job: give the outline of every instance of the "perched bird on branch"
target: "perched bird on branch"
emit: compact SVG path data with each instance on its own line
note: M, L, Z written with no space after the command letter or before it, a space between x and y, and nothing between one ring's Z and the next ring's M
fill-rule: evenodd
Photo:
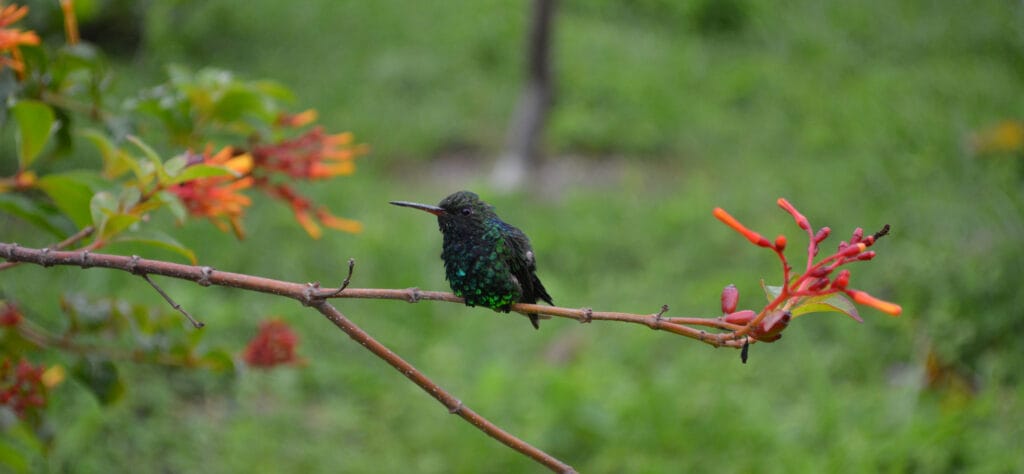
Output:
M394 205L419 209L437 216L440 230L443 235L443 248L441 256L446 270L446 277L455 295L464 298L466 306L484 306L496 311L509 312L513 303L536 303L539 299L553 305L552 299L536 275L535 257L528 237L519 229L501 220L490 205L480 200L477 194L467 191L459 191L444 198L437 206L401 201L391 201ZM527 314L533 326L539 330L538 314Z

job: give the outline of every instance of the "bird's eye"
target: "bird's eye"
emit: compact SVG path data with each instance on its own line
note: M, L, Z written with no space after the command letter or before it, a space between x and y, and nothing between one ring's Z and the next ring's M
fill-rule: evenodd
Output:
M465 216L470 216L468 215L472 214L472 209L469 207L465 207L461 209L461 214Z

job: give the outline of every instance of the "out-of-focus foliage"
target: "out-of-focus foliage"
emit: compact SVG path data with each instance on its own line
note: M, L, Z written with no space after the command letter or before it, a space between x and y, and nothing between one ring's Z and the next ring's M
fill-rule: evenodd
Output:
M1024 119L1024 47L1018 2L727 2L740 10L719 12L715 1L562 1L558 10L555 59L558 87L546 148L556 166L547 169L541 193L489 196L474 171L501 147L518 86L526 5L520 1L366 2L210 0L201 2L152 1L144 13L142 49L105 64L118 80L98 83L128 97L166 81L166 63L181 63L195 74L212 64L289 85L301 103L315 104L324 123L345 124L374 146L375 156L346 187L312 186L307 195L346 214L358 214L366 226L358 239L328 234L316 242L297 238L291 212L247 214L247 239L239 244L205 225L187 224L176 240L219 268L300 280L338 281L349 256L358 258L354 286L445 289L435 225L389 209L388 199L435 200L459 188L475 189L532 237L541 275L557 304L655 312L664 303L676 314L717 313L721 286L734 281L746 298L759 293L758 281L779 268L714 222L709 210L720 205L768 232L777 221L756 211L783 195L839 233L891 224L893 234L878 244L887 266L856 269L880 296L904 304L901 319L869 318L860 326L845 318L816 318L788 329L783 341L755 348L743 369L735 354L684 343L651 331L557 321L537 334L500 315L445 305L345 301L343 311L481 413L586 472L1016 472L1024 470L1016 441L1024 437L1019 341L1022 225L1021 160L1013 150L982 152L976 141L1001 124ZM92 397L78 397L74 377L57 386L48 411L63 436L49 449L52 468L104 473L112 468L198 472L216 458L225 471L335 472L340 471L527 471L536 467L458 422L319 319L300 317L295 304L188 286L171 288L178 301L204 318L210 346L244 347L265 313L291 320L309 362L301 371L241 372L229 384L202 371L159 370L128 364L118 367L129 384L121 402L100 410ZM53 330L63 327L58 296L69 288L153 305L156 297L135 279L91 270L54 289L55 271L24 268L0 277L4 295L39 295L19 305ZM33 163L63 170L95 168L99 158L88 152L57 161L44 154ZM47 245L22 219L3 216L2 231L27 244ZM1 141L3 176L11 176L17 151L10 124ZM39 442L15 428L10 443L29 454ZM64 218L38 221L68 235L73 230ZM138 135L164 156L164 139Z

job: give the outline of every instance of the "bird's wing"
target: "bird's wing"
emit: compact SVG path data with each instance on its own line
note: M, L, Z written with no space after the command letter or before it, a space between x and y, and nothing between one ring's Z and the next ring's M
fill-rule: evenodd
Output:
M508 254L507 261L512 274L520 284L523 296L522 301L533 303L540 299L550 304L554 304L551 298L535 273L536 265L534 254L528 238L520 229L503 222L506 227L504 235L505 245L511 250Z

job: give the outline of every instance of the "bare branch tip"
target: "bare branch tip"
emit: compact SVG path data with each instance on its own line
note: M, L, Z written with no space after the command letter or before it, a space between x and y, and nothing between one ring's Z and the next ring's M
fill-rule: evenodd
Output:
M203 328L205 324L197 320L179 304L178 304L145 273L138 273L141 277L151 285L165 300L175 310L179 312L191 323L194 328L199 329ZM133 256L133 262L139 257ZM133 270L132 273L136 273Z
M324 298L330 298L335 297L341 294L350 284L354 269L355 259L350 257L348 260L348 271L347 275L343 281L339 286L337 290L322 296Z

